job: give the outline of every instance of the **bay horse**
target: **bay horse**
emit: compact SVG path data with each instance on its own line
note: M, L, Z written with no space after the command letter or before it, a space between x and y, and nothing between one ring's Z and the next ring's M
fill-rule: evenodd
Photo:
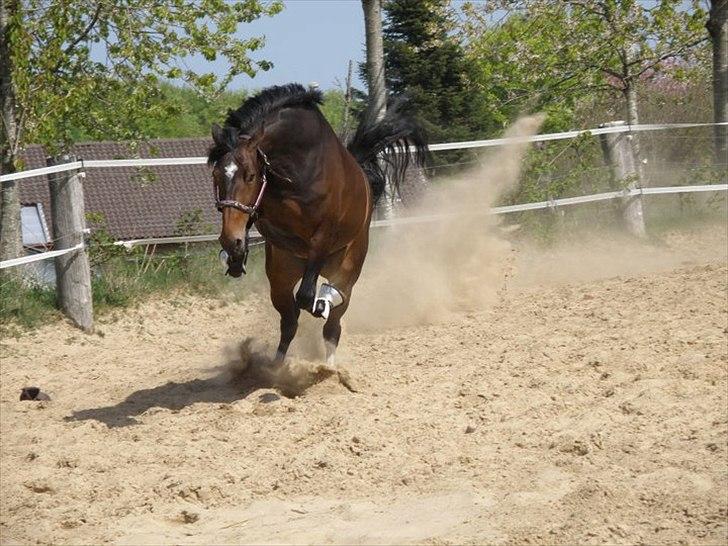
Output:
M327 363L333 365L341 333L341 319L348 307L353 287L359 276L367 253L373 207L384 191L386 176L398 187L411 160L423 165L427 148L425 133L415 121L394 108L381 120L361 123L348 145L342 143L318 107L322 102L322 92L297 84L269 87L248 99L236 110L229 111L223 127L212 126L213 145L209 151L208 164L212 169L217 208L222 213L221 256L227 264L229 276L239 277L244 273L248 250L248 233L253 224L265 240L265 271L270 284L271 302L280 315L280 339L274 362L282 363L297 330L300 309L325 319L323 330ZM327 280L316 293L319 275Z

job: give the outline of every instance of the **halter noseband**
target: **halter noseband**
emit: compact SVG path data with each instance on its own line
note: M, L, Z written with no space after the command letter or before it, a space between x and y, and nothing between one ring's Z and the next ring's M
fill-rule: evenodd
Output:
M245 205L235 200L225 199L221 200L216 197L216 206L218 211L222 212L224 208L234 208L250 215L250 219L249 223L251 223L257 215L263 197L267 186L267 171L271 166L265 153L259 148L257 148L257 152L261 157L263 161L262 177L262 184L254 205Z

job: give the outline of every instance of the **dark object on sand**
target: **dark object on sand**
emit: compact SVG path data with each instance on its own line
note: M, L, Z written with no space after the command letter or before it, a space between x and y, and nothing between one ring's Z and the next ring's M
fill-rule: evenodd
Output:
M35 401L49 401L50 397L46 394L41 392L39 387L26 387L21 390L20 401L24 401L28 400Z

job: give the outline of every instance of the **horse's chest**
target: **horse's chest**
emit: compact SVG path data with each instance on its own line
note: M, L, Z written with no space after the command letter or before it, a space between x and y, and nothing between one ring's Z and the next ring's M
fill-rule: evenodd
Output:
M289 251L300 257L305 258L308 254L308 249L309 245L307 241L286 227L279 226L275 223L261 218L256 224L257 229L266 240L272 244L278 247Z

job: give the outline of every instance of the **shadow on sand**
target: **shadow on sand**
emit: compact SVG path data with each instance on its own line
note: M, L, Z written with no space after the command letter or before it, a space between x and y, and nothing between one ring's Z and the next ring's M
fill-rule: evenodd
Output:
M282 365L275 365L270 357L252 348L253 340L249 338L242 342L239 348L240 356L224 365L213 368L217 375L206 379L194 379L183 383L171 382L148 389L142 389L132 393L123 401L115 405L75 411L64 419L70 421L94 420L105 423L109 427L121 427L140 424L136 417L153 407L158 407L176 411L196 403L224 404L247 398L252 393L263 388L277 389L283 396L292 397L298 396L311 386L335 374L334 370L321 363L288 360ZM274 393L264 393L258 400L263 404L279 399Z

